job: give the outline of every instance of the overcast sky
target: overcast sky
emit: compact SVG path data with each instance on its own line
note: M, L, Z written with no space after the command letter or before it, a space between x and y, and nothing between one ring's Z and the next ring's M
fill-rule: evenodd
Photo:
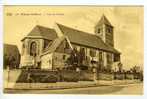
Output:
M122 54L121 56L121 60L124 66L124 68L129 68L135 65L139 65L143 66L143 35L143 7L138 6L138 7L134 6L130 7L124 6L126 7L111 6L109 7L97 6L48 6L5 6L4 11L4 43L12 44L16 44L21 52L21 39L30 32L33 27L38 24L44 26L52 28L54 27L55 22L66 25L70 27L76 28L90 33L94 33L94 27L99 20L102 15L105 14L105 15L114 27L114 38L115 48L119 50ZM23 14L28 14L26 15ZM38 14L36 15L33 14Z

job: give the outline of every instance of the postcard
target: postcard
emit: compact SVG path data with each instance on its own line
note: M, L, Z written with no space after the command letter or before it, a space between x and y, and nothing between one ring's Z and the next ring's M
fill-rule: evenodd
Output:
M3 58L3 92L11 94L15 93L18 94L70 94L95 95L143 95L144 69L144 41L144 6L102 6L98 5L72 6L49 6L45 5L40 6L34 5L5 5L3 14L4 22L4 37L3 45L4 49Z

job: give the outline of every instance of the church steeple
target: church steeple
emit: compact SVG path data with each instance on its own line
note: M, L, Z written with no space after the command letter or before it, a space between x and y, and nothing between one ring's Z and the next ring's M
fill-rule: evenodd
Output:
M95 30L95 34L100 37L101 37L102 40L107 44L111 46L114 46L113 33L113 27L109 21L104 14L103 14L101 18L97 24L96 23Z
M103 14L97 25L102 25L103 24L113 26L111 24L104 14Z

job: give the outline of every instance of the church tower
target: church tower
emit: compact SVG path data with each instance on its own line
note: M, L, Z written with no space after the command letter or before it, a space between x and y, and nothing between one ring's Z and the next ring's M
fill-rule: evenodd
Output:
M105 16L104 14L96 25L95 28L95 34L101 38L104 42L110 46L114 47L113 31L113 27L106 17Z

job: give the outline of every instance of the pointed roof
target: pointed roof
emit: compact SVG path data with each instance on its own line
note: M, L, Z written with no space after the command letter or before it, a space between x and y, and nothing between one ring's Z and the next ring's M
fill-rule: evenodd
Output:
M102 25L103 24L107 25L112 26L111 24L104 14L103 14L97 25Z
M50 28L44 27L45 26L36 25L26 37L38 37L46 39L53 40L56 38L57 38L57 34L55 30Z

